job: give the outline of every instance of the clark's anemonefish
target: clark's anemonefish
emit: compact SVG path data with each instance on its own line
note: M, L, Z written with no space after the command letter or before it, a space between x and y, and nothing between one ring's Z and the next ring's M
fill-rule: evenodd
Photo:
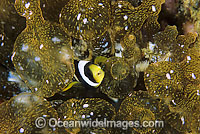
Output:
M82 60L78 61L75 60L74 62L75 68L75 74L74 78L75 77L77 81L71 83L62 91L65 91L71 88L73 85L81 82L82 83L85 85L92 87L98 87L101 83L103 81L104 75L105 75L103 70L102 70L100 66L94 64L89 61Z

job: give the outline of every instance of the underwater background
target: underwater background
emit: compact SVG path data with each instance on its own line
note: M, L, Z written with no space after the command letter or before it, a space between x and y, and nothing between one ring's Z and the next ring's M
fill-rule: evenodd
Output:
M200 44L199 38L200 26L200 2L197 0L0 0L0 133L28 133L45 133L55 133L104 134L173 134L196 134L200 133ZM125 129L121 127L114 128L110 127L54 127L46 126L42 128L38 128L35 123L38 117L42 117L47 120L54 118L64 121L72 120L74 121L78 120L89 121L97 119L103 121L104 119L116 121L153 121L157 120L164 121L164 127L129 127ZM76 67L73 60L87 60L101 67L105 74L102 83L97 87L89 87L82 84L76 84L69 89L65 90L70 83L77 80L74 77Z

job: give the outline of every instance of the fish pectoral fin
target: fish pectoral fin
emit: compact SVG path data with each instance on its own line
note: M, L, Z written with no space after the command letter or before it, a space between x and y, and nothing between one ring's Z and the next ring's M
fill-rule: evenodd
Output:
M72 82L68 85L67 86L67 87L63 89L63 92L68 90L69 89L73 86L79 84L81 84L81 82L75 81L73 82Z

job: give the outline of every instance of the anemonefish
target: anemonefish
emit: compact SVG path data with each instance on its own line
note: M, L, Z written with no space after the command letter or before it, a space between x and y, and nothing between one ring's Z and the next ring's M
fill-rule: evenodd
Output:
M100 66L96 65L89 61L81 60L79 61L74 61L75 69L75 74L74 78L75 77L77 81L75 81L69 84L63 91L65 91L71 88L73 85L81 82L83 84L87 86L94 87L95 87L95 88L99 86L103 80L104 76L105 75L103 70L102 70Z

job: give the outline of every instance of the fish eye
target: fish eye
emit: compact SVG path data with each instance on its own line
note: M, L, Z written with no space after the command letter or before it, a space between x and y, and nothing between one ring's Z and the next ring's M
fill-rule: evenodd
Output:
M101 73L100 70L97 74L98 75L102 74Z

